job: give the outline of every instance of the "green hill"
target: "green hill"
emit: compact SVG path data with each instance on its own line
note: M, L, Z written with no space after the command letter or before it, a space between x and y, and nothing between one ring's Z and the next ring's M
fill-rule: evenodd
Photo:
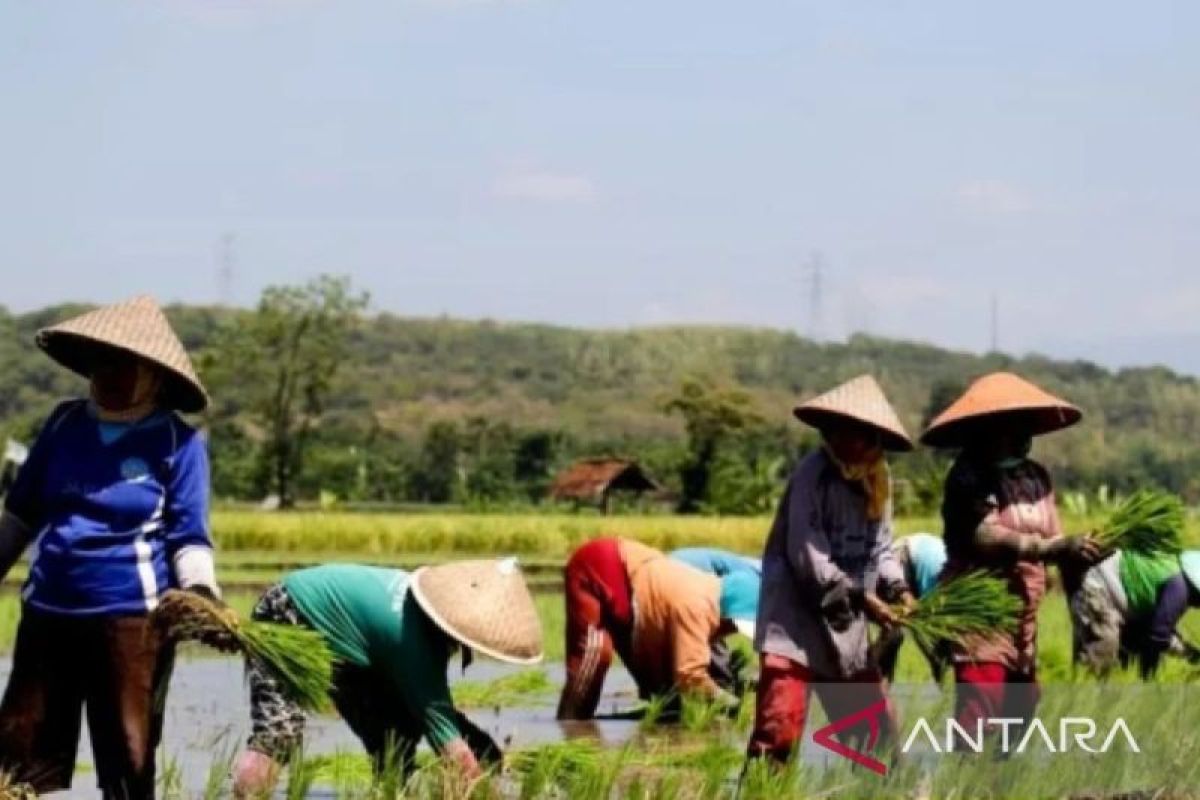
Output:
M1108 484L1117 490L1152 482L1200 499L1200 459L1193 444L1200 432L1200 384L1164 368L1109 371L1091 363L954 352L918 343L857 336L844 343L818 343L785 331L717 326L679 326L614 330L584 330L534 324L411 318L382 314L368 318L356 333L352 357L345 365L315 447L308 492L333 482L344 496L355 492L320 471L356 469L361 483L364 460L378 457L398 467L388 481L369 479L374 498L404 500L432 425L449 422L459 435L457 451L468 461L498 456L481 452L503 432L501 449L519 448L523 437L535 431L552 438L551 467L583 453L618 450L644 458L669 479L683 439L682 422L661 412L661 403L689 376L740 387L748 392L786 452L803 443L803 428L788 415L794 401L862 372L877 376L914 435L933 407L940 407L974 376L996 369L1014 370L1083 407L1082 425L1041 444L1038 452L1067 486L1086 487ZM0 311L0 433L27 439L57 398L81 392L84 384L38 353L32 343L36 328L80 310L74 305L18 315ZM236 420L238 384L212 387L229 413L209 420L217 474L224 493L253 495L251 452L255 432ZM202 355L217 329L245 311L177 306L167 311L190 350Z

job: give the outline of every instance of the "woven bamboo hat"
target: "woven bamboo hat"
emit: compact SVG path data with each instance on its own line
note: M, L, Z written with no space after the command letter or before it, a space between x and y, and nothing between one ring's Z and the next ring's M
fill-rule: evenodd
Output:
M861 375L797 406L793 412L799 420L819 429L837 419L849 419L878 429L882 435L883 446L888 450L907 451L913 448L912 442L895 412L875 379L869 375Z
M515 558L497 560L464 561L417 569L413 575L410 589L419 605L443 631L471 649L502 661L518 664L534 664L543 659L542 628L534 603Z
M208 396L197 376L187 353L156 301L150 296L138 296L129 300L97 309L38 331L36 342L51 358L80 375L90 378L100 348L112 348L135 355L162 368L166 376L163 389L165 406L189 413L202 411L208 404Z
M979 378L953 403L932 421L920 438L923 443L938 447L954 447L963 445L968 434L983 420L1007 418L1022 425L1032 435L1044 434L1071 426L1081 420L1082 412L1076 406L1045 391L1017 375L1006 372L995 372Z

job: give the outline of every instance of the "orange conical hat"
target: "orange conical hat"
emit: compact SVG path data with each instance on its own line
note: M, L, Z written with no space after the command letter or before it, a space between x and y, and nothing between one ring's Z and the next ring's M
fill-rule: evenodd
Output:
M201 411L208 405L208 396L196 373L185 349L156 301L148 296L138 296L124 302L102 307L41 330L37 333L37 344L52 358L69 369L90 378L97 346L116 348L138 356L162 368L168 376L164 386L166 403L172 408L188 413Z
M875 379L869 375L862 375L801 404L794 409L795 416L807 424L819 428L833 417L847 418L877 428L883 435L883 446L890 450L907 451L913 448L912 442L895 412Z
M1047 433L1071 426L1081 419L1083 413L1076 406L1047 392L1017 375L1006 372L995 372L979 378L953 403L932 421L920 438L924 444L941 447L954 447L963 444L963 434L972 424L988 417L1011 416L1021 419L1028 426L1030 434L1037 435Z

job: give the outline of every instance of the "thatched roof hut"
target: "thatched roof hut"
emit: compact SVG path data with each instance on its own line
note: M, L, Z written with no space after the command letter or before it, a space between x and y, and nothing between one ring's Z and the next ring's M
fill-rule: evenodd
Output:
M612 458L594 458L579 461L556 476L549 493L554 500L571 500L581 503L595 503L607 510L612 492L629 492L635 494L660 491L661 487L635 461Z

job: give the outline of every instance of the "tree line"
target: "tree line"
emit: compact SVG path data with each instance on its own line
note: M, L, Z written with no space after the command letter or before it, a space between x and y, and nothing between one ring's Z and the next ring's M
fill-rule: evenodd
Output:
M858 335L843 343L820 343L786 331L722 326L671 326L625 330L585 330L534 324L411 318L369 311L369 298L343 278L324 276L303 285L268 288L253 309L176 305L166 309L216 401L202 420L211 441L214 493L227 500L254 500L270 495L291 502L518 504L544 502L554 473L581 456L614 455L636 459L667 488L680 511L706 513L751 513L769 510L792 463L817 444L814 434L789 416L795 401L865 371L877 376L914 435L976 376L997 369L1014 370L1083 407L1085 421L1038 451L1064 487L1081 491L1159 486L1200 502L1200 388L1195 379L1158 367L1110 371L1089 362L955 352L924 344ZM84 306L58 306L18 315L0 308L0 435L28 442L56 400L85 390L82 382L38 353L32 342L36 329L83 310ZM902 511L930 511L936 504L947 457L925 450L893 460Z

